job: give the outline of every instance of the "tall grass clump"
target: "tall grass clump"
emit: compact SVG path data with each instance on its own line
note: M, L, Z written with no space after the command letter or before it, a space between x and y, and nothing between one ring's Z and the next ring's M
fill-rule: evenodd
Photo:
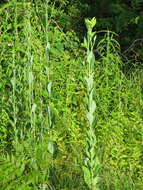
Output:
M84 179L90 190L97 190L98 188L99 178L99 174L100 166L99 159L97 155L97 138L95 133L96 121L95 114L96 104L94 98L95 88L94 81L94 77L95 71L94 73L95 66L94 68L95 60L93 50L95 43L96 37L96 33L92 31L92 30L96 23L96 19L94 18L90 20L86 18L85 22L87 29L87 38L84 39L84 44L87 50L86 70L86 75L85 79L87 84L87 118L89 127L87 130L87 138L86 153L85 166L83 166L84 175Z
M141 126L142 120L140 112L141 108L141 104L140 91L141 89L140 82L136 80L137 75L130 75L128 78L127 74L123 73L122 68L124 64L121 59L120 54L120 47L115 37L115 33L107 31L105 37L98 44L97 49L98 47L101 55L100 64L96 64L95 74L96 86L96 91L95 95L97 106L96 113L98 120L97 126L98 141L100 145L100 154L102 158L101 186L100 188L110 189L141 189L141 181L140 181L142 177L140 168L139 163L141 160L141 148L139 144L141 140ZM135 101L135 96L138 97ZM141 177L136 177L137 174ZM113 178L115 180L109 180Z
M42 3L37 0L35 4L28 1L19 2L15 0L8 3L0 9L0 18L2 21L1 34L0 39L3 44L3 48L0 59L2 64L1 75L3 81L2 86L3 94L0 94L2 107L0 122L1 128L0 132L3 134L0 139L2 143L1 146L0 185L1 189L9 190L12 189L41 189L47 188L51 189L72 188L77 188L79 182L77 176L79 176L80 166L77 167L79 160L82 162L82 146L80 147L81 153L76 157L79 146L82 142L83 137L81 133L81 124L79 115L77 121L77 116L82 110L82 106L79 110L77 106L79 100L76 99L76 93L80 93L77 88L83 88L82 83L78 84L79 71L81 67L78 61L73 58L73 47L77 46L78 39L73 39L72 33L66 34L60 30L58 24L53 21L52 5L49 6L48 1ZM57 143L61 153L56 158L57 150ZM72 38L71 45L68 43ZM71 182L74 179L76 183ZM80 73L80 81L81 79L81 72ZM10 22L9 26L6 25ZM65 46L67 49L65 52Z
M49 57L49 48L46 48L48 44L44 43L49 29L47 24L49 21L46 15L48 14L47 8L48 6L47 1L43 4L43 8L45 15L44 22L46 19L46 25L40 25L39 19L36 15L35 8L32 3L25 1L20 3L16 1L12 1L3 6L0 11L1 15L6 15L6 18L3 22L1 33L2 33L3 39L7 39L8 49L6 43L2 51L6 53L2 60L2 74L4 71L8 74L4 79L5 83L3 83L4 99L2 110L3 114L3 119L7 117L7 126L4 124L4 129L10 129L9 133L5 130L6 137L5 142L6 145L0 159L1 163L0 168L0 188L5 190L20 189L42 189L49 188L54 189L52 184L53 174L53 159L54 153L57 148L55 144L51 142L52 136L50 131L52 126L50 112L48 108L48 103L50 107L51 89L49 82L49 63L48 55ZM5 23L12 21L7 30ZM39 37L38 31L42 35ZM38 6L37 11L40 10Z

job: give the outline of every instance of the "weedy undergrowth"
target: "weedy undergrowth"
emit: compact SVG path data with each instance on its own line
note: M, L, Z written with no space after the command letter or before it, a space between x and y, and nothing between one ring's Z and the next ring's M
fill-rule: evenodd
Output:
M87 29L87 38L84 38L84 46L85 46L87 50L86 69L86 75L85 79L87 84L87 100L88 98L87 105L87 118L89 126L89 129L87 129L87 138L86 153L85 166L83 166L84 178L84 179L90 190L96 190L98 189L99 177L99 173L101 165L99 161L99 159L96 153L97 143L97 139L95 133L96 122L95 114L96 104L94 98L95 89L94 84L94 71L95 57L93 53L93 48L95 44L96 37L96 33L92 31L93 28L96 24L96 20L94 17L92 20L86 19L85 22Z
M48 33L49 27L49 22L50 20L48 10L48 6L49 0L46 0L45 3L45 19L46 23L44 33L45 31L45 37L46 41L45 50L46 66L45 66L47 74L48 84L47 83L48 103L47 107L48 117L48 129L47 131L49 136L49 140L47 145L47 149L48 151L51 155L52 163L51 161L50 172L50 178L54 186L54 176L56 179L56 171L54 167L53 161L55 158L57 151L57 144L54 140L53 142L53 136L54 118L52 106L52 79L50 77L50 69L51 71L50 62L50 45ZM54 188L53 186L52 188Z
M143 73L140 68L138 71L128 70L128 73L123 74L121 69L122 65L118 44L114 39L113 32L106 31L106 36L99 43L95 45L98 50L101 59L95 58L92 52L92 48L96 39L96 35L92 35L92 30L91 19L86 23L91 27L85 40L85 46L87 50L86 71L87 91L83 79L84 71L82 62L83 56L79 43L75 38L75 34L71 31L63 32L65 28L61 28L59 14L62 15L61 11L49 1L33 1L25 0L21 2L17 0L12 0L0 7L0 18L1 22L0 33L1 48L0 65L0 134L0 190L42 190L46 189L69 190L85 189L118 190L124 189L142 190L142 181L143 177L142 170L142 125L143 121L142 114L143 101L142 84ZM86 156L85 163L83 168L85 181L81 170L84 148L86 133L87 134ZM89 125L85 135L84 129L86 121L85 114L85 104L87 107L87 118ZM56 158L57 144L54 142L58 142L59 153ZM102 171L100 172L101 165L98 161L102 159ZM98 144L100 144L100 153L98 156ZM98 123L94 122L98 117Z
M39 21L35 14L35 10L32 4L26 1L20 4L16 1L13 0L14 4L10 3L6 6L8 7L3 14L7 14L8 19L12 17L11 32L5 32L5 36L9 38L9 47L7 51L10 55L9 57L3 56L5 60L9 58L11 64L7 64L9 67L9 77L10 79L9 90L8 87L3 95L10 94L8 101L5 105L10 103L8 114L11 116L10 121L6 127L11 124L12 132L10 140L11 146L7 148L7 151L0 155L0 189L10 190L15 189L42 189L46 188L54 189L52 182L54 170L52 161L58 146L51 140L53 139L51 130L51 126L53 126L53 119L49 113L45 108L48 103L49 107L51 103L51 86L49 74L49 47L48 40L42 42L40 41L42 37L48 38L49 23L48 12L48 2L47 0L43 9L45 14L46 25L42 29L37 27ZM40 99L47 103L39 108ZM41 36L37 38L39 28ZM42 60L40 65L38 59L40 56ZM41 84L40 88L37 87L40 80ZM40 119L39 115L39 110L42 111ZM10 8L12 13L7 12ZM47 90L45 83L48 84ZM39 126L43 127L41 130ZM41 90L43 94L41 95ZM43 44L43 47L40 45Z

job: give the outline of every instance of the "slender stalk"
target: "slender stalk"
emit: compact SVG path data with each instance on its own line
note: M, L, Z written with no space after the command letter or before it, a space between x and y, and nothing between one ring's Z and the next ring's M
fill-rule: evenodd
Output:
M87 100L88 98L87 105L87 117L89 128L87 131L87 136L86 155L85 166L83 167L84 175L84 179L90 190L96 190L98 189L99 175L100 164L99 161L95 148L97 147L97 142L95 132L95 126L96 128L95 119L95 114L96 104L94 100L94 94L95 90L94 83L94 68L95 58L93 52L93 48L95 43L96 37L96 36L95 32L92 32L92 30L96 23L96 19L94 18L91 20L86 19L85 21L87 29L87 38L84 39L84 44L87 50L87 58L86 63L87 65L86 70L87 76L85 77L87 85Z
M30 3L26 3L28 4L25 4L26 16L27 16L26 21L26 26L25 31L27 47L26 53L27 55L27 62L28 60L26 72L27 72L29 90L28 88L28 108L30 115L30 119L31 131L32 135L36 136L35 115L36 104L35 104L33 91L34 89L34 79L33 68L34 60L33 62L32 47L32 35L31 20L30 22L31 16Z
M45 13L45 17L46 23L45 32L46 44L45 48L46 64L46 69L48 81L47 89L48 93L48 97L49 103L47 104L49 104L47 108L48 112L48 128L51 128L52 126L52 111L50 107L52 94L51 93L52 85L52 81L50 79L50 66L49 62L50 56L49 58L50 48L49 38L48 34L49 24L48 6L48 2L50 1L46 0L46 2L45 7L46 5Z
M17 113L16 98L16 77L17 79L16 72L16 66L17 68L16 61L16 45L18 38L17 23L17 4L15 7L14 22L14 28L15 34L14 38L13 42L14 41L12 53L12 64L13 76L11 81L12 85L12 99L13 115L13 124L15 135L16 139L17 137L17 127L16 129L17 121Z

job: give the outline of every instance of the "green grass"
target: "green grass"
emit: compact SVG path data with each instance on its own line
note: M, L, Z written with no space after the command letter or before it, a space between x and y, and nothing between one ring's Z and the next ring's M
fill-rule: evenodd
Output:
M100 53L100 58L98 59L93 55L92 60L87 59L90 53L94 44L90 44L87 54L73 31L63 32L64 31L55 20L58 10L55 9L54 5L50 5L45 1L37 1L35 5L26 1L19 2L15 0L4 4L0 9L0 19L1 23L0 30L1 53L0 60L0 156L0 190L42 190L46 189L51 190L76 190L95 189L89 185L94 182L88 181L82 168L85 165L89 170L91 163L96 167L99 159L101 167L99 171L90 170L91 174L96 172L99 178L98 187L101 190L143 190L142 156L143 110L143 73L142 68L135 67L130 70L125 70L125 65L120 56L120 49L114 33L107 31L104 37L99 43L95 45ZM93 123L88 121L87 114L87 109L96 120L96 127L93 134L91 131ZM85 79L90 77L94 73L93 84L88 89ZM96 109L91 112L91 101L96 103ZM95 89L90 100L91 87ZM91 153L90 147L94 153L92 159L88 152ZM87 61L91 67L90 62L93 61L91 70L87 65ZM89 158L88 167L84 161ZM96 34L98 39L98 31Z

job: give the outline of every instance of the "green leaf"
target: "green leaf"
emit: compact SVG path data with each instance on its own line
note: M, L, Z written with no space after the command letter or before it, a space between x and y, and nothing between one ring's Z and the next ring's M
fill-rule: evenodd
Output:
M99 180L100 178L99 177L95 177L93 180L93 185L96 186L97 186L98 182L99 184Z
M87 118L90 124L91 127L94 119L94 118L93 114L90 112L87 113Z
M47 86L47 88L49 96L51 96L51 92L52 82L50 80Z
M87 185L90 186L91 182L91 176L90 171L87 167L83 166L82 168L84 173L84 179Z
M48 41L46 45L46 50L50 51L50 43Z
M91 76L85 77L85 79L87 83L88 89L90 92L93 87L93 84L94 72L89 75Z
M58 147L56 143L57 142L51 141L49 142L48 143L48 147L47 148L49 153L50 153L54 156L58 151Z
M86 38L84 36L84 42L82 43L82 47L88 48L88 43Z
M32 106L32 112L34 113L36 109L37 105L34 103Z
M29 74L29 84L32 84L34 79L32 71L30 71Z
M96 24L96 18L94 16L91 20L89 19L85 19L85 24L87 28L88 31L92 30L93 28Z
M90 51L87 57L87 62L90 66L90 68L93 68L95 61L95 57L92 51Z
M94 100L93 99L91 107L91 111L93 114L96 108L96 104Z

